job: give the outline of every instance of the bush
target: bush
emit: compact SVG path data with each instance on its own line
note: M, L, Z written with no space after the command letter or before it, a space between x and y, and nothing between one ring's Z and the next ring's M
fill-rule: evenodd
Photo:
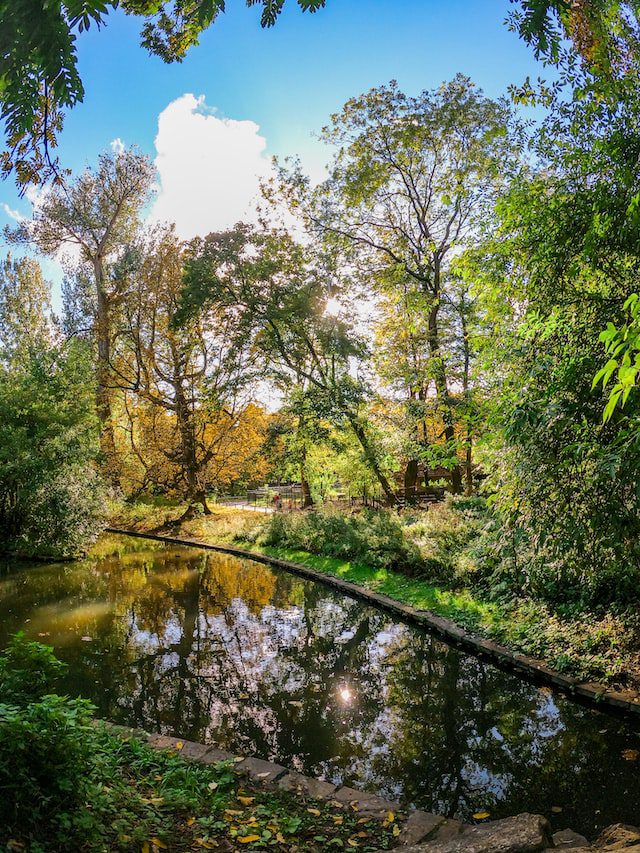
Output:
M76 810L87 801L91 763L93 727L91 723L92 705L83 699L74 700L54 695L46 695L39 701L23 707L1 704L0 710L0 825L6 830L28 836L63 838L71 826L69 813Z
M89 702L48 694L67 667L56 659L51 648L36 642L28 642L18 633L0 657L0 811L0 827L5 831L31 837L67 837L70 829L69 813L84 803L87 799L93 729L91 722L93 707Z
M52 691L59 678L66 671L66 665L56 658L51 647L35 642L26 641L21 633L13 637L4 653L0 657L0 704L22 707L39 700Z
M10 370L0 368L0 549L30 557L65 558L80 555L99 532L104 508L104 493L96 468L99 445L90 354L80 341L62 351L54 349L32 353L27 361L18 368Z
M418 547L406 537L402 524L398 517L389 511L366 510L358 514L346 515L340 512L322 511L296 514L274 514L268 523L264 540L265 544L293 548L333 557L358 561L377 568L395 569L412 573L419 571L421 564L421 556Z

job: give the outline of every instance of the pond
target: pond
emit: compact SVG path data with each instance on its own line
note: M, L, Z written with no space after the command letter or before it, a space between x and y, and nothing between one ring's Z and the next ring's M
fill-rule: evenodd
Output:
M321 585L262 564L212 552L123 537L103 537L89 559L66 564L4 565L0 568L0 647L18 630L52 645L69 666L65 691L93 699L100 716L125 724L211 743L233 752L254 754L316 776L371 790L430 811L464 819L482 809L496 818L527 811L545 814L556 829L570 827L591 837L611 822L640 822L640 762L624 759L640 748L640 727L636 723L591 710L455 649L427 633Z

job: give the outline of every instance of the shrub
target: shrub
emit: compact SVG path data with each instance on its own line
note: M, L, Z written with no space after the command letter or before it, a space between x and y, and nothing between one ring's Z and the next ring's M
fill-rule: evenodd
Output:
M323 511L295 514L273 514L267 526L264 540L265 544L288 547L339 558L355 560L379 568L393 568L401 571L418 572L421 562L421 555L416 545L407 538L401 522L396 515L388 511L366 510L360 513L348 515L339 512Z
M65 836L70 827L69 814L87 800L93 730L91 719L93 707L89 702L48 694L65 669L65 665L56 659L51 648L39 643L26 641L19 633L12 640L0 659L0 827L7 832L15 831L22 836Z
M91 760L93 727L91 723L92 705L84 700L48 695L36 702L23 707L0 704L0 825L5 830L19 832L21 836L52 837L66 833L70 826L69 813L75 810L87 800Z
M96 468L98 449L98 427L95 412L93 379L89 352L77 342L63 351L52 349L33 353L23 365L10 371L0 368L0 548L29 557L65 558L79 555L99 533L104 507L104 493Z
M51 647L35 642L26 641L21 633L12 638L7 648L0 657L0 704L23 707L32 702L39 701L43 696L52 691L57 681L66 669L66 665L56 658Z

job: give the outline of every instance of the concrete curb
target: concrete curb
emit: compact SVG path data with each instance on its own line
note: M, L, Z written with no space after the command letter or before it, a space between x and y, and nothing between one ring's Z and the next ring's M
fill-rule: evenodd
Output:
M215 544L191 538L169 536L111 527L107 527L105 532L152 540L168 544L187 546L229 554L240 558L275 566L297 575L311 579L338 590L353 598L364 601L400 617L407 622L427 629L449 643L473 654L482 659L487 659L504 670L514 672L535 683L550 685L580 702L603 711L640 715L640 694L634 691L613 691L601 684L583 682L554 670L542 661L510 650L506 647L471 633L450 620L427 611L421 610L339 578L325 574L305 565L230 546Z

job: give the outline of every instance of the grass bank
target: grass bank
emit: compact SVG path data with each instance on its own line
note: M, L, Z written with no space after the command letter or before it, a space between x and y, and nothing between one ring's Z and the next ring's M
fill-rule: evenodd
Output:
M554 606L544 601L489 587L482 579L475 550L481 521L463 508L447 505L399 521L395 514L351 519L336 513L318 513L312 524L303 515L273 517L245 510L215 507L212 514L177 524L185 507L163 503L130 504L115 511L111 523L120 527L194 537L213 543L227 544L294 561L452 620L467 629L517 651L544 660L550 667L585 680L597 681L609 687L640 689L640 629L636 611L595 610L583 607Z

